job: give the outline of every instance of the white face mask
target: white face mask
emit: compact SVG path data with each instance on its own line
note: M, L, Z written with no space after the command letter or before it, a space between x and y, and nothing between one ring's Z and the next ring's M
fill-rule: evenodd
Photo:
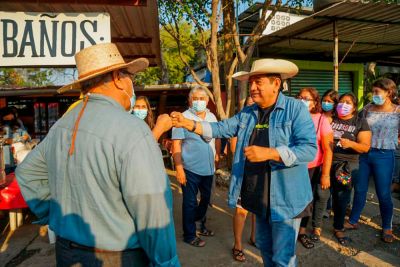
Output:
M195 112L203 112L206 108L207 104L205 100L196 100L192 101L192 107Z
M128 97L130 100L130 107L128 111L128 113L132 113L131 112L135 104L136 100L136 94L135 96L133 85L132 87L132 96L128 96L130 95L124 90L123 91Z

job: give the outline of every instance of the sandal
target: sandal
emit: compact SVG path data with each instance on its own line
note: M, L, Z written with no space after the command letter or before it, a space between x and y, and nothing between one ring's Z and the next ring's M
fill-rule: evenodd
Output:
M245 255L242 250L236 249L237 248L232 248L232 255L234 259L235 260L240 262L244 262L246 260Z
M204 228L198 232L199 235L211 237L214 236L214 232L206 228Z
M394 237L392 231L393 230L389 230L386 232L382 231L381 237L382 241L384 241L386 243L392 243L394 241Z
M310 236L310 240L314 242L319 242L320 240L321 232L321 228L314 228L313 232Z
M192 241L188 242L185 242L193 246L198 247L204 247L206 243L206 242L198 237L194 238Z
M347 220L344 224L344 228L347 230L358 230L359 228L359 227L358 223L352 224L348 221Z
M344 231L342 230L334 230L334 235L340 245L345 246L347 246L350 241L351 243L351 239L349 237L345 236L344 237ZM340 235L342 235L343 233L343 236Z
M248 242L251 246L253 246L257 248L255 241L254 241L250 238Z
M303 246L308 249L310 249L314 247L314 245L311 241L306 234L299 234L298 237L298 239Z

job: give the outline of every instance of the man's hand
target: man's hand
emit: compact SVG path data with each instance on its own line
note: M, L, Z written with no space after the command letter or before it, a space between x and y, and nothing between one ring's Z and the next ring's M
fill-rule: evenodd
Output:
M172 121L169 115L167 114L162 114L157 117L157 118L155 127L160 128L161 131L162 129L162 132L165 132L171 129L172 127Z
M174 127L181 128L185 128L185 127L187 123L188 119L185 118L182 113L178 112L172 112L170 116L171 116L172 122L172 126Z
M249 146L244 148L244 153L247 159L251 162L261 162L266 161L271 159L271 153L272 153L271 149L266 147L256 146L252 145L254 146Z
M330 186L330 176L328 175L322 175L320 179L320 184L322 189L324 190L329 188Z
M186 184L186 176L184 171L182 170L184 169L177 169L176 172L176 177L178 181L180 184L185 186Z

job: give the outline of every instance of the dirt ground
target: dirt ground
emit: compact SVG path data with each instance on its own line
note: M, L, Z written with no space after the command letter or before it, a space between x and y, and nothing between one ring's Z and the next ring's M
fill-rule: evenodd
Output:
M393 197L395 205L393 227L396 238L394 244L385 244L380 239L380 222L379 207L375 196L369 195L369 199L363 214L360 230L348 232L348 236L353 240L348 247L343 247L338 244L332 234L332 218L324 219L322 239L313 249L308 250L298 244L297 251L299 266L400 266L400 203L398 194ZM226 203L227 189L222 187L217 187L214 193L213 206L208 212L208 227L216 233L214 237L204 238L208 244L202 248L196 248L186 244L182 241L181 209L182 197L180 187L170 171L171 185L174 195L174 214L178 253L182 266L204 267L231 266L263 266L259 251L247 243L250 232L250 220L248 220L243 236L244 244L244 251L247 259L245 263L234 262L230 251L233 245L232 222L232 210L227 207ZM48 244L47 237L40 237L38 226L27 223L12 234L6 228L0 239L0 266L27 266L31 267L42 266L48 267L55 266L54 245ZM370 185L370 192L374 192L373 185ZM4 219L0 224L4 224Z

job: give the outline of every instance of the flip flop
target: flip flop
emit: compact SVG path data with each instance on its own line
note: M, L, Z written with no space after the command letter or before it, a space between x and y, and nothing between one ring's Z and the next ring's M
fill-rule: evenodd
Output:
M206 242L198 237L195 238L191 241L188 242L184 241L187 243L195 247L204 247L206 243Z
M245 255L242 250L239 250L235 248L232 248L232 255L234 259L235 260L240 262L244 262L246 260Z
M394 237L392 233L392 231L390 231L386 232L386 233L382 231L381 238L381 240L385 242L386 243L392 243L394 241Z
M314 244L311 241L306 234L299 234L298 237L298 239L303 246L308 249L310 249L314 248Z
M205 228L201 230L198 232L199 235L211 237L215 235L214 232L208 229Z

